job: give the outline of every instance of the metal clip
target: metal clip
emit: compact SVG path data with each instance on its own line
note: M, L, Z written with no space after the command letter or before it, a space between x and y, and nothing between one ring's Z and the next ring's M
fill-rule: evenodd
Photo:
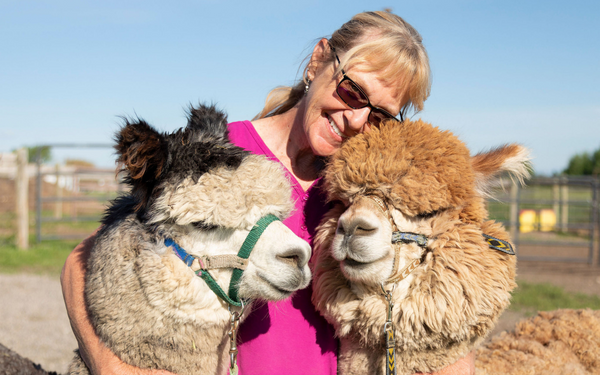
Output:
M230 340L230 348L229 352L230 358L230 375L238 375L237 358L238 351L237 346L237 336L239 324L239 320L244 311L245 307L244 301L242 299L241 302L242 306L240 311L232 311L231 305L228 306L228 310L231 316L230 322L231 328L228 333Z

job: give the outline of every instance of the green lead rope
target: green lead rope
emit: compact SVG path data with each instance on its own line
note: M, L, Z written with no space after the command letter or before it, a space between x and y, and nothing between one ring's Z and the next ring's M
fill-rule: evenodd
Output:
M207 270L199 270L195 273L198 276L205 281L205 282L214 293L220 298L225 301L229 304L234 306L241 307L242 305L241 301L230 298L214 279Z
M274 214L268 214L259 220L248 234L238 253L238 257L245 259L248 259L249 256L254 247L266 228L273 222L279 220ZM235 306L242 306L238 298L239 280L242 277L243 270L235 268L233 271L229 287L229 296L233 300L240 304Z
M234 268L230 282L229 293L226 293L206 269L200 269L194 273L205 281L205 282L216 295L230 305L242 307L242 303L238 297L238 288L239 280L243 273L243 269ZM247 236L237 255L239 258L248 259L252 251L258 240L268 225L275 221L280 220L274 215L270 214L261 218L254 226ZM172 247L177 255L183 261L190 267L195 257L189 254L182 248L171 238L168 238L163 241L167 247Z

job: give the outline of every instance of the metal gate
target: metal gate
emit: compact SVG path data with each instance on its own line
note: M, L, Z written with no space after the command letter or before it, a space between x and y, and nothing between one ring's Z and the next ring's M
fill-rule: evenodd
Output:
M50 144L37 147L36 164L36 242L47 240L83 239L94 231L97 226L104 211L107 202L122 192L123 186L121 179L115 173L115 169L104 169L93 167L48 166L41 163L41 151L42 147L59 148L110 149L113 145L105 144Z

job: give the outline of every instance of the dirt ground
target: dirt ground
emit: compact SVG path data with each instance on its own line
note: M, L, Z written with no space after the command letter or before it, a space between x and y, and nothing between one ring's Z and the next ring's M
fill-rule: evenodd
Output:
M42 365L45 370L65 373L77 344L70 327L63 301L58 278L53 277L23 274L12 275L0 274L0 343ZM600 266L592 267L580 264L548 263L541 263L520 261L518 268L518 280L530 282L546 282L562 287L567 291L591 294L600 296ZM520 314L507 311L501 318L495 332L511 329L517 321L524 317Z
M600 266L590 266L586 264L576 263L543 262L523 261L519 261L517 268L517 281L523 281L531 283L547 283L561 287L569 292L586 294L600 296ZM501 317L495 329L490 336L490 338L494 335L505 330L511 330L517 322L526 316L517 312L507 311Z
M66 373L70 361L73 356L73 350L78 346L71 330L63 300L58 277L53 277L25 274L8 275L0 273L0 342L7 347L41 365L45 370Z

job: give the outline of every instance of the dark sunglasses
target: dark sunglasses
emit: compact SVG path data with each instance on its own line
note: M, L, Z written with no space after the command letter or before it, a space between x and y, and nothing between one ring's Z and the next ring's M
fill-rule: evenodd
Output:
M372 105L367 95L361 87L346 75L345 71L341 69L343 77L336 88L336 92L343 102L353 109L359 109L367 107L371 109L368 119L369 123L373 126L379 126L382 121L388 119L394 119L403 123L403 117L401 111L398 118L385 110ZM338 64L341 64L340 59L332 46L331 48L337 60Z

